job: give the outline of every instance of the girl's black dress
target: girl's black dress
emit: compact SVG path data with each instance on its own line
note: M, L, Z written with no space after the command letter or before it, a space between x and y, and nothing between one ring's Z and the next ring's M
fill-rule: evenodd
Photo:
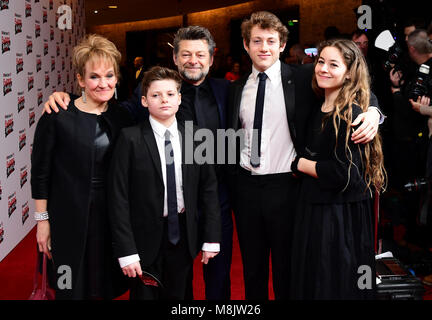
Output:
M293 236L293 243L291 265L291 298L296 299L359 299L372 298L375 286L375 267L373 233L373 211L370 193L363 178L363 167L361 157L364 150L364 146L353 144L350 139L349 146L351 150L353 165L349 165L348 157L344 147L347 124L341 120L338 136L338 143L336 148L335 132L331 117L322 128L322 120L325 114L317 110L311 125L304 157L317 162L316 168L318 179L308 176L302 178ZM353 120L363 111L357 106L353 106ZM365 269L370 271L365 278Z

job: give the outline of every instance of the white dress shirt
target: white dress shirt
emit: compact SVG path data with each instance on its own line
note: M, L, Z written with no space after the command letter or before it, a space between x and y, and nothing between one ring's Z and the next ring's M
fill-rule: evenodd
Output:
M160 158L163 180L165 188L164 193L164 203L163 216L168 217L167 195L166 180L166 169L165 146L165 132L168 130L170 134L171 145L172 145L174 156L175 175L176 183L177 207L179 213L184 212L183 182L182 177L182 152L179 134L177 126L177 122L175 119L170 127L166 127L157 121L150 115L149 119L155 138ZM132 254L134 255L118 258L121 268L133 263L140 261L139 254ZM203 251L220 252L220 243L204 243L202 249Z
M265 71L267 77L265 90L261 142L261 149L260 166L254 169L250 164L251 142L254 119L256 98L259 80L258 76L259 72L253 65L252 71L243 89L242 94L239 115L242 127L245 131L245 135L244 144L241 148L240 164L243 168L256 174L273 174L290 172L291 164L295 157L296 153L290 134L286 111L286 107L285 102L281 76L281 64L278 59L272 66Z

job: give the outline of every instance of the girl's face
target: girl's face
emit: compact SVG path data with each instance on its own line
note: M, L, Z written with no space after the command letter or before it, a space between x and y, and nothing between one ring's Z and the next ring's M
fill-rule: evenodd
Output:
M347 67L341 53L338 48L334 47L325 47L321 52L315 67L315 74L317 82L319 87L328 90L336 90L341 88L344 82L347 77Z
M115 75L114 68L113 64L107 61L99 59L100 60L90 60L86 62L85 69L85 75L83 79L79 74L77 75L80 86L85 89L86 98L96 103L101 103L109 101L113 97L116 84L117 84L117 78Z

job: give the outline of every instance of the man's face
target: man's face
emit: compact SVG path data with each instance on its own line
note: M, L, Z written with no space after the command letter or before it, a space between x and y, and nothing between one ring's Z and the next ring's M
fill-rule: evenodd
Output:
M141 57L136 57L134 60L134 67L136 68L140 68L143 64L143 58Z
M285 48L286 43L282 44L280 42L280 38L279 34L276 30L270 29L263 29L258 26L254 26L251 30L250 41L249 43L244 42L244 48L248 53L251 59L254 66L258 71L263 72L273 65L279 58L281 53Z
M408 35L416 29L416 28L413 24L412 26L408 26L404 28L405 41L409 40L408 39Z
M366 58L368 51L368 39L366 35L362 34L361 35L357 37L355 35L352 40L355 42L358 47Z
M194 85L198 85L202 83L207 75L210 67L213 63L213 57L210 56L208 42L205 40L181 40L179 43L179 49L178 53L173 55L174 62L177 66L180 74L184 80Z

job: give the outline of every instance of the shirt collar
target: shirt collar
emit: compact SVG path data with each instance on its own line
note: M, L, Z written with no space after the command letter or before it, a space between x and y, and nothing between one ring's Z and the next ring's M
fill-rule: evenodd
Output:
M281 63L279 59L275 62L275 63L266 70L264 72L270 80L270 81L274 83L279 75L280 78ZM255 81L258 77L259 72L260 73L255 67L256 66L252 66L252 76Z
M154 133L155 133L162 138L165 138L165 132L168 130L170 132L170 136L174 138L176 138L178 135L177 120L175 119L171 126L167 128L156 120L150 115L149 118L150 123Z

